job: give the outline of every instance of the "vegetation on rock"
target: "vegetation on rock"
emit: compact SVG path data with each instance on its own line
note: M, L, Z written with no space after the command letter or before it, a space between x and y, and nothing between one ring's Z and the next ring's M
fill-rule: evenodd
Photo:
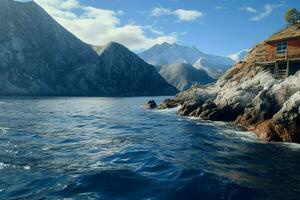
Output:
M292 25L296 23L299 23L300 17L300 13L297 9L293 8L292 8L288 10L285 15L285 19L288 24Z

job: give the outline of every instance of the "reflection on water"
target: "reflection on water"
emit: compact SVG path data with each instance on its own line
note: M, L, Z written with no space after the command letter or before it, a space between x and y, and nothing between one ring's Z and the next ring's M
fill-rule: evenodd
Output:
M196 119L178 117L175 113L176 109L165 111L154 111L144 110L141 105L150 98L1 98L0 103L0 199L38 199L42 198L53 199L69 198L75 199L229 199L297 199L300 195L300 146L296 144L265 143L258 141L253 133L243 132L225 123L206 122ZM159 101L164 98L154 97Z

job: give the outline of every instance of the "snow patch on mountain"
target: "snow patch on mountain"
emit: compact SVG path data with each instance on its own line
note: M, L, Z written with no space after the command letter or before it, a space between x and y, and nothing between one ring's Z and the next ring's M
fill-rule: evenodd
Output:
M202 69L206 71L213 78L217 78L221 75L235 63L233 60L227 57L212 55L207 54L200 51L195 47L192 47L175 44L164 43L160 45L156 45L149 49L139 54L141 58L142 58L147 62L153 65L158 65L160 66L173 64L188 63L193 65L197 69Z
M229 58L236 62L243 61L246 59L250 51L250 49L245 49L243 50L242 50L236 53L234 53L228 56Z

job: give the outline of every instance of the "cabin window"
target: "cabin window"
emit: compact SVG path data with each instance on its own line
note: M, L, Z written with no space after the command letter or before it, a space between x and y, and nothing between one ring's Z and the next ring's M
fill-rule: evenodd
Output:
M287 49L288 43L287 41L281 41L283 42L278 42L277 45L277 51L276 49L277 54L284 53L285 53Z

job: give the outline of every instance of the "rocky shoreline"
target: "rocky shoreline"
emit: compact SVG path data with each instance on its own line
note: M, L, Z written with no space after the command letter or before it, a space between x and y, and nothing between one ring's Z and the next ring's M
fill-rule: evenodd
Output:
M254 58L256 51L262 51L263 45L259 43L250 53L246 61L238 63L219 79L215 84L207 86L201 86L195 85L188 90L180 93L173 99L166 100L157 107L159 109L165 109L180 105L181 107L177 114L185 116L193 116L204 120L232 122L256 133L260 139L265 141L292 142L300 143L300 71L293 76L283 79L274 79L271 69L256 64Z

